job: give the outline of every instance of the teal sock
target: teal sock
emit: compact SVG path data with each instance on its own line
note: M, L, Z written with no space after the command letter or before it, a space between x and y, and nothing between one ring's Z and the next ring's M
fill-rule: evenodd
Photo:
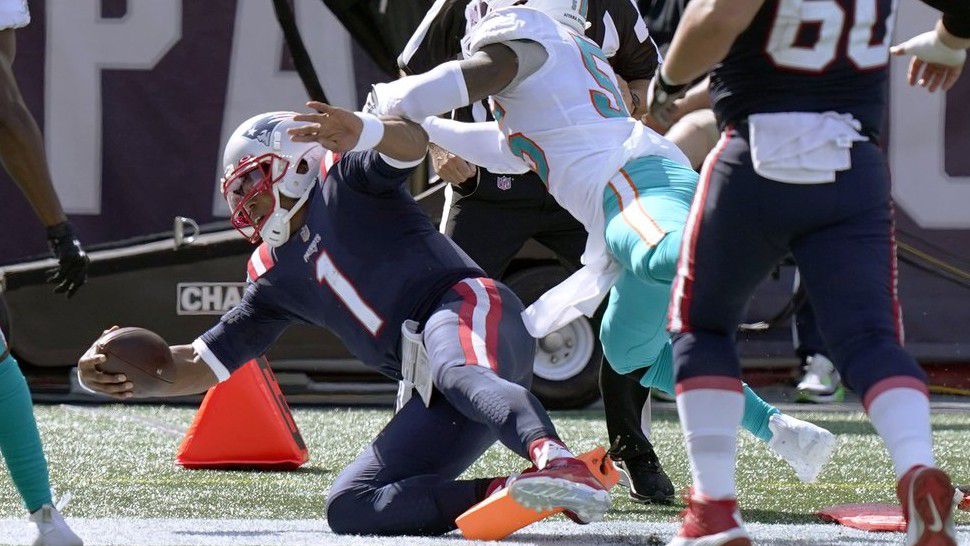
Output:
M743 427L760 439L766 442L771 440L773 434L768 426L770 418L774 413L779 413L778 409L761 399L747 384L743 384L745 403L742 421ZM644 386L648 388L656 388L669 394L674 394L674 373L671 348L669 342L664 348L655 363L645 370L640 382Z
M51 496L48 469L34 415L32 402L26 381L15 359L9 356L0 363L0 450L14 482L29 512L37 511L43 504L51 503Z
M742 426L747 430L760 439L766 442L770 441L773 435L768 425L771 416L780 411L762 399L745 383L743 386L745 401L744 411L742 421Z

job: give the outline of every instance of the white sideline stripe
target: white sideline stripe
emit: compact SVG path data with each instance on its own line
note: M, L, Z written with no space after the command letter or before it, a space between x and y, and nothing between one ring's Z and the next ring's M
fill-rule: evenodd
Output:
M68 517L68 522L88 546L197 546L250 546L271 544L277 546L333 545L362 546L380 545L399 546L403 543L418 546L496 544L468 541L453 533L440 538L414 537L371 537L333 535L325 520L149 519L115 518L97 519ZM579 526L569 522L553 521L537 523L502 541L502 545L529 544L645 544L669 540L677 530L677 524L615 521ZM874 545L899 545L903 536L899 533L867 533L832 524L747 524L749 530L759 545L774 546L801 544L835 544L850 543ZM0 519L0 544L30 545L32 525L23 519ZM970 526L958 526L958 543L965 544L970 540Z
M186 430L176 427L170 425L161 421L137 415L122 415L117 413L112 406L104 407L92 407L63 404L59 406L66 410L76 414L95 419L102 418L118 422L131 422L154 430L173 437L180 438L185 435ZM0 536L3 536L1 531Z

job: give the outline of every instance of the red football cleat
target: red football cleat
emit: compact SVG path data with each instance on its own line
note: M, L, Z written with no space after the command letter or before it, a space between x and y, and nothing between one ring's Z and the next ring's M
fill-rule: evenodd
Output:
M751 541L739 513L736 500L713 500L700 498L693 496L688 499L688 506L684 513L684 519L681 529L668 546L751 546Z
M581 460L571 457L563 457L551 460L543 469L521 475L511 480L508 486L510 495L519 505L538 512L559 508L574 521L581 524L602 520L611 505L610 494L604 486Z
M563 512L563 508L559 507L539 512L521 505L511 496L509 486L517 480L524 480L523 474L510 478L494 478L487 489L487 498L469 509L455 520L465 538L473 540L500 540L531 524ZM599 447L577 456L603 486L608 489L616 485L619 479L618 473L609 460L605 449ZM538 471L534 465L522 473L527 475Z
M946 473L939 469L920 465L912 468L897 483L897 493L907 525L907 535L905 545L910 546L956 546L956 532L953 517L953 511L956 504L955 489Z

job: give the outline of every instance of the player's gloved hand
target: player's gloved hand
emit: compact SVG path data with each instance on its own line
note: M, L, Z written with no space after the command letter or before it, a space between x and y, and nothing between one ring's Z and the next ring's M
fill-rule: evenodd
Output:
M438 146L431 143L429 147L433 167L435 171L442 180L454 185L460 185L476 175L478 167L474 165Z
M674 102L685 94L690 84L675 85L668 83L663 76L662 66L656 72L648 88L647 97L647 113L657 121L668 126L672 123L670 119L674 110Z
M951 47L942 42L938 30L932 30L921 34L891 48L890 52L896 56L913 55L908 69L908 84L926 87L931 94L941 87L944 91L949 90L955 83L959 77L966 59L966 50Z
M66 221L47 228L48 243L52 254L58 261L58 267L51 269L47 271L47 282L56 284L55 293L67 293L68 298L72 297L86 281L87 269L90 261L74 232L73 226Z

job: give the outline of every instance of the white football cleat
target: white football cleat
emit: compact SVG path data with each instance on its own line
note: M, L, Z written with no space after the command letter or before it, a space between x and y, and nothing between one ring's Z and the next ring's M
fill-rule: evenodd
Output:
M56 506L49 504L45 504L39 509L31 514L29 519L38 526L38 533L32 544L34 546L83 546L83 542L70 528L60 513L58 508L63 508L70 496L66 495Z
M810 483L815 481L825 465L832 457L837 447L837 438L830 432L811 423L780 413L774 413L769 420L769 427L774 436L768 443L771 450L793 468L800 481Z
M844 400L845 390L842 385L840 375L833 364L825 355L816 354L806 358L805 373L796 389L798 402L819 403L840 402Z

